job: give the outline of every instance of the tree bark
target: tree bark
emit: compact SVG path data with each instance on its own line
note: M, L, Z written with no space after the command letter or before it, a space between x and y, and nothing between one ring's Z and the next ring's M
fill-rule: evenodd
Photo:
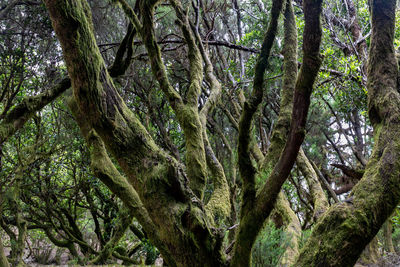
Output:
M201 176L203 167L195 167L203 162L201 157L193 160L201 160L191 165L192 172L185 173L180 163L159 148L146 130L136 117L127 107L117 92L107 71L94 38L89 5L85 0L46 0L45 3L50 15L54 29L60 41L73 90L74 97L84 120L95 130L118 163L136 192L155 227L156 231L147 233L153 243L158 247L169 266L220 266L224 264L221 254L222 236L207 219L206 213L199 197L202 191ZM198 91L196 85L192 89L190 107L181 106L180 96L175 95L174 88L167 86L168 78L164 77L162 69L156 69L155 73L160 80L160 86L164 87L172 106L181 107L186 115L183 128L187 127L194 132L192 137L200 138L202 144L188 143L205 159L204 145L201 135L197 137L198 130L195 126L200 122L196 120L197 104L192 103ZM140 13L144 20L150 24L154 5L159 1L143 1L147 12ZM198 184L196 195L191 189L194 184L188 185L191 178ZM156 50L151 59L158 62L161 58ZM200 77L193 77L194 84ZM144 42L151 41L147 35ZM140 22L134 26L142 26ZM185 131L185 135L192 135Z
M23 127L26 121L30 119L35 113L40 110L55 99L64 92L71 86L70 78L64 78L55 86L49 90L36 96L28 97L26 98L9 112L7 114L1 122L0 125L0 144L2 144L12 135L18 130Z
M240 225L237 234L231 266L246 266L250 264L251 258L251 250L257 236L262 227L265 218L262 218L259 223L260 225L254 229L248 225L252 221L248 216L249 211L253 210L256 193L256 187L255 178L256 170L251 161L250 155L251 141L251 126L253 117L263 97L263 88L264 74L266 69L273 44L275 40L275 36L277 31L278 21L283 5L282 1L276 0L272 2L271 19L263 41L262 48L255 67L255 73L253 83L253 90L249 99L244 103L242 112L239 123L239 134L238 155L239 169L240 175L243 181L242 190L242 200L240 214ZM248 233L249 230L253 230L250 236Z
M390 217L385 223L383 227L384 227L384 244L386 252L395 253L395 251L392 238L392 222Z
M1 239L0 241L0 266L4 267L8 267L10 266L7 259L6 254L5 256L3 245Z
M378 262L378 258L381 256L379 254L378 239L376 235L372 240L365 248L359 259L360 262L365 265L374 264Z
M8 267L10 266L7 258L5 254L4 248L3 246L3 242L0 238L0 266L3 267ZM0 208L0 213L1 211L1 206Z
M374 128L374 148L362 179L354 188L349 199L343 203L337 204L330 208L319 223L314 227L313 231L297 261L295 266L353 266L365 247L369 244L387 219L393 212L400 200L400 145L400 139L399 135L400 129L400 96L397 90L397 82L398 68L393 47L396 0L373 0L372 5L372 35L368 68L368 102L369 116Z
M293 101L293 110L290 129L287 140L278 160L262 189L256 195L254 178L255 172L250 160L248 151L250 122L255 111L259 103L257 99L262 96L262 88L258 88L260 78L262 82L263 72L258 74L259 69L256 68L256 73L253 88L253 95L249 102L245 103L240 121L239 134L239 168L243 181L243 196L241 210L239 231L238 231L234 254L232 261L232 266L249 266L251 249L255 239L263 225L266 218L270 215L278 195L284 182L287 178L294 163L299 149L305 134L305 126L313 85L319 69L321 62L319 51L321 36L320 14L322 1L304 1L305 27L303 39L303 50L304 54L303 61L296 83ZM268 50L262 50L261 54L266 53L258 60L265 61L261 64L266 64L267 55L269 54ZM270 36L268 31L266 41L275 35ZM274 1L274 5L282 4ZM276 12L273 7L272 15Z
M312 197L312 202L314 209L313 217L316 222L326 211L329 207L329 203L324 191L323 191L320 183L316 173L314 169L302 149L300 149L297 159L296 163L306 180Z
M282 224L284 230L286 234L287 242L287 247L281 258L280 262L280 266L290 266L294 263L299 252L299 246L302 233L301 226L300 222L295 213L291 208L287 199L284 193L280 192L277 199L274 210L271 214L272 219L277 227L280 225L276 225L276 220L280 220Z

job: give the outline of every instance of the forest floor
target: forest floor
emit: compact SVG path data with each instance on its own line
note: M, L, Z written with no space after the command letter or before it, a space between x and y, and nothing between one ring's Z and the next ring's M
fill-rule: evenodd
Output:
M396 267L400 266L400 254L398 253L388 253L388 254L378 259L378 262L373 264L364 265L360 264L356 264L355 267Z
M379 259L377 263L373 264L364 265L358 264L355 265L355 267L399 267L400 265L400 255L393 253L391 253ZM31 264L27 264L27 266L38 267L82 267L79 265L65 265L67 264L61 265L43 265L32 263ZM124 265L113 264L109 264L111 265L85 265L88 267L117 267L121 267ZM141 267L146 265L129 265L132 266L139 266ZM151 265L154 266L160 266L158 265Z
M388 253L384 256L378 259L378 262L373 264L362 264L356 263L355 267L400 267L400 252L396 253ZM57 265L55 264L45 265L34 262L33 257L29 257L25 259L26 266L33 267L45 267L43 266L50 267L81 267L81 265L72 264L68 265L67 263L69 259L68 255L66 253L62 253L60 262L64 264ZM100 266L107 267L121 267L125 265L113 264L108 265L97 265L96 267ZM150 266L162 266L162 259L158 258L155 265ZM51 251L50 255L47 256L54 259L55 255L55 251ZM132 266L146 266L144 265L129 265ZM9 249L6 249L6 252L9 252ZM85 265L88 266L95 266L95 265ZM149 266L151 265L146 265Z
M63 251L60 255L55 255L59 253L57 253L57 249L49 249L44 249L45 252L39 253L39 251L34 251L37 253L30 253L27 249L24 258L25 266L30 267L82 267L82 265L72 264L68 264L71 260L68 253L66 253L64 249L60 250ZM130 266L146 267L150 266L155 267L161 267L163 263L162 258L158 257L154 265L128 265ZM115 263L116 264L96 265L84 265L90 267L122 267L127 265L123 265ZM42 262L48 262L52 264L41 264L36 261L34 257L42 259ZM10 251L10 247L5 247L5 255L9 255ZM56 261L59 264L55 264ZM33 254L37 254L35 256ZM55 259L58 258L58 260Z
M385 256L380 258L377 263L364 265L360 264L356 264L355 267L399 267L400 265L400 253L398 254L394 253L390 253ZM69 265L65 264L59 265L44 265L31 262L32 263L27 263L27 266L34 267L81 267L81 265ZM106 267L121 267L125 265L114 264L110 264L108 265L85 265L88 267L92 267L96 266L97 267L101 266ZM146 266L144 265L129 265L132 266ZM156 265L150 265L153 266L162 266L158 264Z
M376 267L385 267L400 266L400 255L395 253L391 253L385 256L386 257L381 258L381 260Z
M400 255L393 253L391 253L379 259L377 263L373 264L364 265L360 264L356 264L355 267L399 267L400 265ZM39 267L82 267L79 265L65 265L67 264L61 265L43 265L31 263L26 266ZM111 264L109 265L85 265L88 267L121 267L125 265ZM132 266L136 266L141 267L146 265L129 265ZM161 266L159 265L150 265L153 266Z

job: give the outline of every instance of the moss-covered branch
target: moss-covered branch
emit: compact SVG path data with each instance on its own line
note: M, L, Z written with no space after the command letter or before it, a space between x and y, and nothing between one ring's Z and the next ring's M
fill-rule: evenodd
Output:
M255 199L256 186L255 183L255 170L250 160L250 153L254 150L253 154L256 155L258 150L261 156L262 154L257 144L251 142L251 137L249 136L250 128L249 118L253 117L257 107L251 109L251 106L245 102L239 126L239 168L243 181L244 190L242 200L241 220L245 217L247 212L251 209ZM238 266L249 262L251 249L255 239L249 239L245 238L243 230L240 234L240 226L235 247L233 262L232 266ZM263 51L269 54L264 56L264 60L268 60L268 58L274 39L279 16L283 4L278 1L274 1L273 6L271 20L263 45L266 47ZM250 103L256 102L258 106L262 99L263 91L263 81L265 66L259 62L257 64L253 88L253 93L249 101ZM276 147L279 144L272 139L271 142L270 150L265 157L257 157L260 166L265 165L262 161L268 159L269 164L274 164L272 161L274 151L279 155L282 148ZM282 90L282 99L285 99L284 94L292 94L293 88L286 88ZM247 241L243 248L240 247L243 238ZM285 46L290 45L285 40ZM294 75L298 72L296 67ZM282 111L285 106L281 105ZM294 44L296 47L297 39ZM259 61L262 59L260 54ZM272 41L266 38L272 38ZM251 116L245 119L245 116Z
M116 54L115 59L112 65L108 70L111 77L116 77L121 75L124 74L130 65L132 60L133 52L133 44L134 38L136 34L136 28L131 24L133 23L129 23L128 27L127 32L120 45L118 49Z
M158 246L162 246L160 239L157 234L155 226L150 218L137 193L134 188L130 185L125 177L123 177L112 162L108 155L103 142L94 130L86 122L81 114L80 114L75 101L71 97L68 102L69 107L77 121L83 135L87 141L90 150L91 160L91 167L95 175L114 193L121 199L127 208L131 211L133 216L138 220L151 237L154 243ZM98 256L100 260L102 257Z
M163 63L161 56L161 52L159 47L157 43L154 28L154 20L153 22L154 14L154 4L145 3L149 1L141 1L140 12L143 21L140 21L136 13L129 5L125 0L114 0L120 4L125 13L134 25L142 38L144 44L148 52L153 74L159 83L161 88L166 95L171 105L175 109L180 107L183 105L183 101L179 94L177 93L169 82L167 72Z
M203 137L205 144L207 164L209 168L213 178L213 191L209 200L205 207L209 214L214 217L211 219L216 222L218 225L225 222L226 218L228 218L231 212L230 194L230 190L225 174L223 167L219 161L216 157L209 141L205 131L204 130Z
M43 230L46 235L49 239L55 246L63 248L67 248L73 257L77 258L79 262L82 262L76 249L73 242L69 240L61 239L59 238L61 237L56 237L52 232L52 227L48 225L41 224L40 222L35 221L35 227Z
M310 192L312 198L312 202L314 210L313 217L315 221L323 215L329 207L329 203L324 191L323 191L316 172L306 156L303 150L300 149L296 162L301 172L304 176L307 182Z
M264 38L261 50L255 68L255 73L253 83L253 90L251 96L244 104L239 123L239 134L238 153L239 171L243 182L242 197L241 218L253 207L256 192L255 189L255 175L256 171L251 162L250 155L250 145L251 139L250 135L251 131L251 125L253 117L258 107L262 100L264 88L263 89L264 76L270 54L275 38L278 23L278 19L283 5L281 0L274 0L271 12L271 20L268 29Z
M204 138L205 127L204 123L201 123L198 111L198 99L200 95L203 81L203 59L191 29L188 17L179 0L170 0L171 3L175 10L178 20L177 20L187 44L188 48L188 56L190 68L190 82L186 98L185 108L176 110L179 121L184 130L186 142L186 161L187 171L190 181L192 190L201 198L203 197L203 191L206 179L206 155L204 146L205 146L206 141L202 139Z
M293 103L293 108L289 133L284 148L272 170L265 184L259 192L256 197L252 196L256 192L252 192L254 185L254 170L249 172L249 168L253 168L250 161L241 167L245 169L245 176L252 178L246 182L249 192L246 196L246 188L244 188L240 227L238 232L233 261L233 266L244 266L249 260L252 245L265 220L271 212L274 206L277 197L282 185L288 176L297 156L298 151L305 135L305 126L313 85L320 67L321 61L319 50L322 32L320 21L321 5L322 1L303 1L305 20L305 26L303 38L303 63L296 81ZM247 139L239 139L239 149L242 144L241 143ZM239 164L241 159L243 150L239 152ZM246 109L246 104L243 111L243 113ZM242 114L241 124L243 118Z
M107 259L113 254L115 247L122 238L132 222L132 215L130 211L131 210L127 210L123 209L119 213L118 221L117 221L113 235L111 238L104 247L99 253L99 254L96 258L91 261L91 264L104 264Z
M106 69L95 40L93 33L90 8L87 2L83 0L46 0L45 3L50 15L53 26L62 46L64 57L73 88L74 97L83 120L94 129L109 151L118 162L126 177L137 193L137 195L155 226L156 233L147 232L152 242L158 247L167 263L172 266L181 265L195 265L202 261L202 266L218 266L223 261L221 255L221 239L209 225L201 202L189 187L189 181L183 168L175 159L159 148L139 120L126 105L116 90L112 81ZM154 35L152 21L154 8L148 5L148 1L141 1L141 18L151 26L143 22L144 27L150 27L143 38L144 43L152 42ZM155 61L161 60L160 54L154 51L153 56L159 56ZM189 127L195 127L192 120L188 119ZM155 73L163 76L163 71Z
M283 1L276 0L272 2L271 19L263 41L262 47L255 68L255 73L253 81L253 90L251 95L248 100L244 103L239 122L239 131L238 154L239 171L243 182L242 189L242 200L240 214L240 224L235 244L231 266L245 266L249 265L250 261L251 250L256 237L261 228L257 229L249 239L247 236L247 231L254 228L248 228L250 212L253 208L256 197L256 187L255 180L256 170L251 161L250 151L251 149L251 128L253 117L263 97L264 76L270 54L276 35L279 17L283 7Z
M142 19L141 26L138 30L148 53L150 60L153 75L157 80L162 90L168 98L170 104L173 109L184 132L185 137L186 155L185 159L186 161L187 175L189 179L189 185L193 192L202 200L206 179L206 163L202 132L202 128L199 117L197 105L198 105L198 97L201 91L201 85L203 78L203 69L201 55L195 42L194 36L191 32L187 17L178 1L173 1L172 4L174 5L183 34L187 42L189 50L190 76L190 83L186 103L184 103L181 97L172 86L169 81L168 75L161 56L161 51L156 39L154 25L154 11L156 2L140 1L140 12ZM135 25L138 25L138 19L135 13L124 0L118 0L127 15Z
M27 97L20 103L9 112L0 123L0 144L4 143L7 139L23 126L35 113L40 110L55 99L70 87L71 83L69 78L63 78L57 85L50 89L36 96Z
M337 203L339 203L340 202L335 192L324 176L314 162L312 161L306 156L309 162L310 162L322 185L328 193L333 200Z
M349 200L344 203L338 204L329 209L322 219L315 227L313 231L297 261L296 266L353 266L363 250L372 240L387 219L392 213L400 201L400 139L399 135L400 129L400 97L397 87L398 68L393 45L394 37L396 0L375 0L371 3L372 13L372 34L368 67L368 80L367 84L369 116L374 128L374 148L362 179L353 189Z
M287 1L284 14L284 43L282 52L284 56L284 73L283 86L281 90L281 100L279 113L276 124L273 130L271 140L271 144L268 150L261 167L261 173L267 176L277 162L286 142L290 125L291 113L293 105L293 96L295 88L295 79L292 78L297 76L297 69L296 65L297 59L297 31L295 22L295 18L291 1ZM299 246L301 235L301 226L299 220L294 212L291 208L285 194L281 191L278 195L274 210L271 216L274 220L280 220L285 229L290 239L288 246L280 261L283 266L289 266L293 264L299 251Z
M205 151L206 161L212 176L214 188L210 199L205 208L213 218L212 221L218 218L218 221L223 222L229 215L231 207L230 204L230 193L223 167L217 158L209 142L206 129L207 118L209 111L213 109L221 93L221 86L214 74L213 68L207 52L202 43L198 32L193 29L189 22L187 14L185 14L183 8L178 0L171 0L177 14L183 32L189 48L189 59L191 67L191 83L189 91L193 91L190 97L194 101L193 103L197 110L197 102L201 89L201 84L203 81L203 69L202 64L205 63L206 78L211 86L211 93L199 114L202 133L202 139L196 142L203 140ZM198 153L192 153L194 157L198 157Z
M280 260L280 266L290 266L294 263L299 252L299 247L302 231L300 222L295 213L290 206L290 204L284 193L281 191L278 195L274 209L270 217L275 223L276 227L283 227L288 240L287 241L287 247ZM276 223L279 222L279 224Z
M322 31L321 30L320 17L322 1L313 1L304 1L303 4L305 19L305 27L303 37L303 63L296 81L295 90L293 100L293 108L289 134L283 150L277 163L274 167L266 183L257 196L256 206L262 210L269 210L269 202L274 199L280 190L283 183L286 179L293 165L305 134L305 126L313 85L320 67L322 61L319 52Z
M26 97L23 101L16 106L9 112L5 116L0 123L0 144L4 143L5 141L17 131L24 126L27 121L34 116L35 112L39 111L57 98L71 87L71 82L69 76L60 80L55 86L40 94L35 96ZM122 41L117 52L115 60L113 64L109 69L110 74L113 78L123 74L129 66L131 62L133 51L133 39L136 33L136 29L130 24L126 35Z
M201 92L201 85L203 81L203 62L201 54L199 49L196 43L195 38L191 30L188 17L185 12L179 0L170 0L171 3L175 10L178 19L177 22L181 29L187 45L188 47L188 56L190 67L190 83L187 94L186 99L188 105L198 107L198 98Z

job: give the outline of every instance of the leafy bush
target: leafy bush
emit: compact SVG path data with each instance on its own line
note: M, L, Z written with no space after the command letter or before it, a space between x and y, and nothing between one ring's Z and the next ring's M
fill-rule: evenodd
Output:
M45 246L38 248L34 248L32 251L32 255L36 263L43 264L48 264L52 261L51 257L53 250L52 246Z
M394 230L392 234L392 239L394 247L396 251L396 252L400 252L400 229L397 225Z
M285 233L282 229L277 229L272 222L268 222L268 223L264 228L257 238L252 251L252 267L267 267L278 266L280 260L285 251L288 246L289 237Z
M304 245L309 237L311 236L311 231L312 233L311 229L306 229L308 230L303 230L302 233L301 239L299 245L299 249L301 249Z
M154 264L155 261L159 255L159 253L155 246L154 246L147 240L144 242L143 249L146 254L146 258L145 263L146 265L150 265Z

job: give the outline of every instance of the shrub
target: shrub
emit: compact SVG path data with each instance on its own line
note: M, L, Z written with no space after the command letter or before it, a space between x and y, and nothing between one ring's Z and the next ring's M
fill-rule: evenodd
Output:
M281 258L285 251L288 246L288 238L283 229L277 229L272 222L268 222L257 238L252 251L252 267L267 267L278 266Z

